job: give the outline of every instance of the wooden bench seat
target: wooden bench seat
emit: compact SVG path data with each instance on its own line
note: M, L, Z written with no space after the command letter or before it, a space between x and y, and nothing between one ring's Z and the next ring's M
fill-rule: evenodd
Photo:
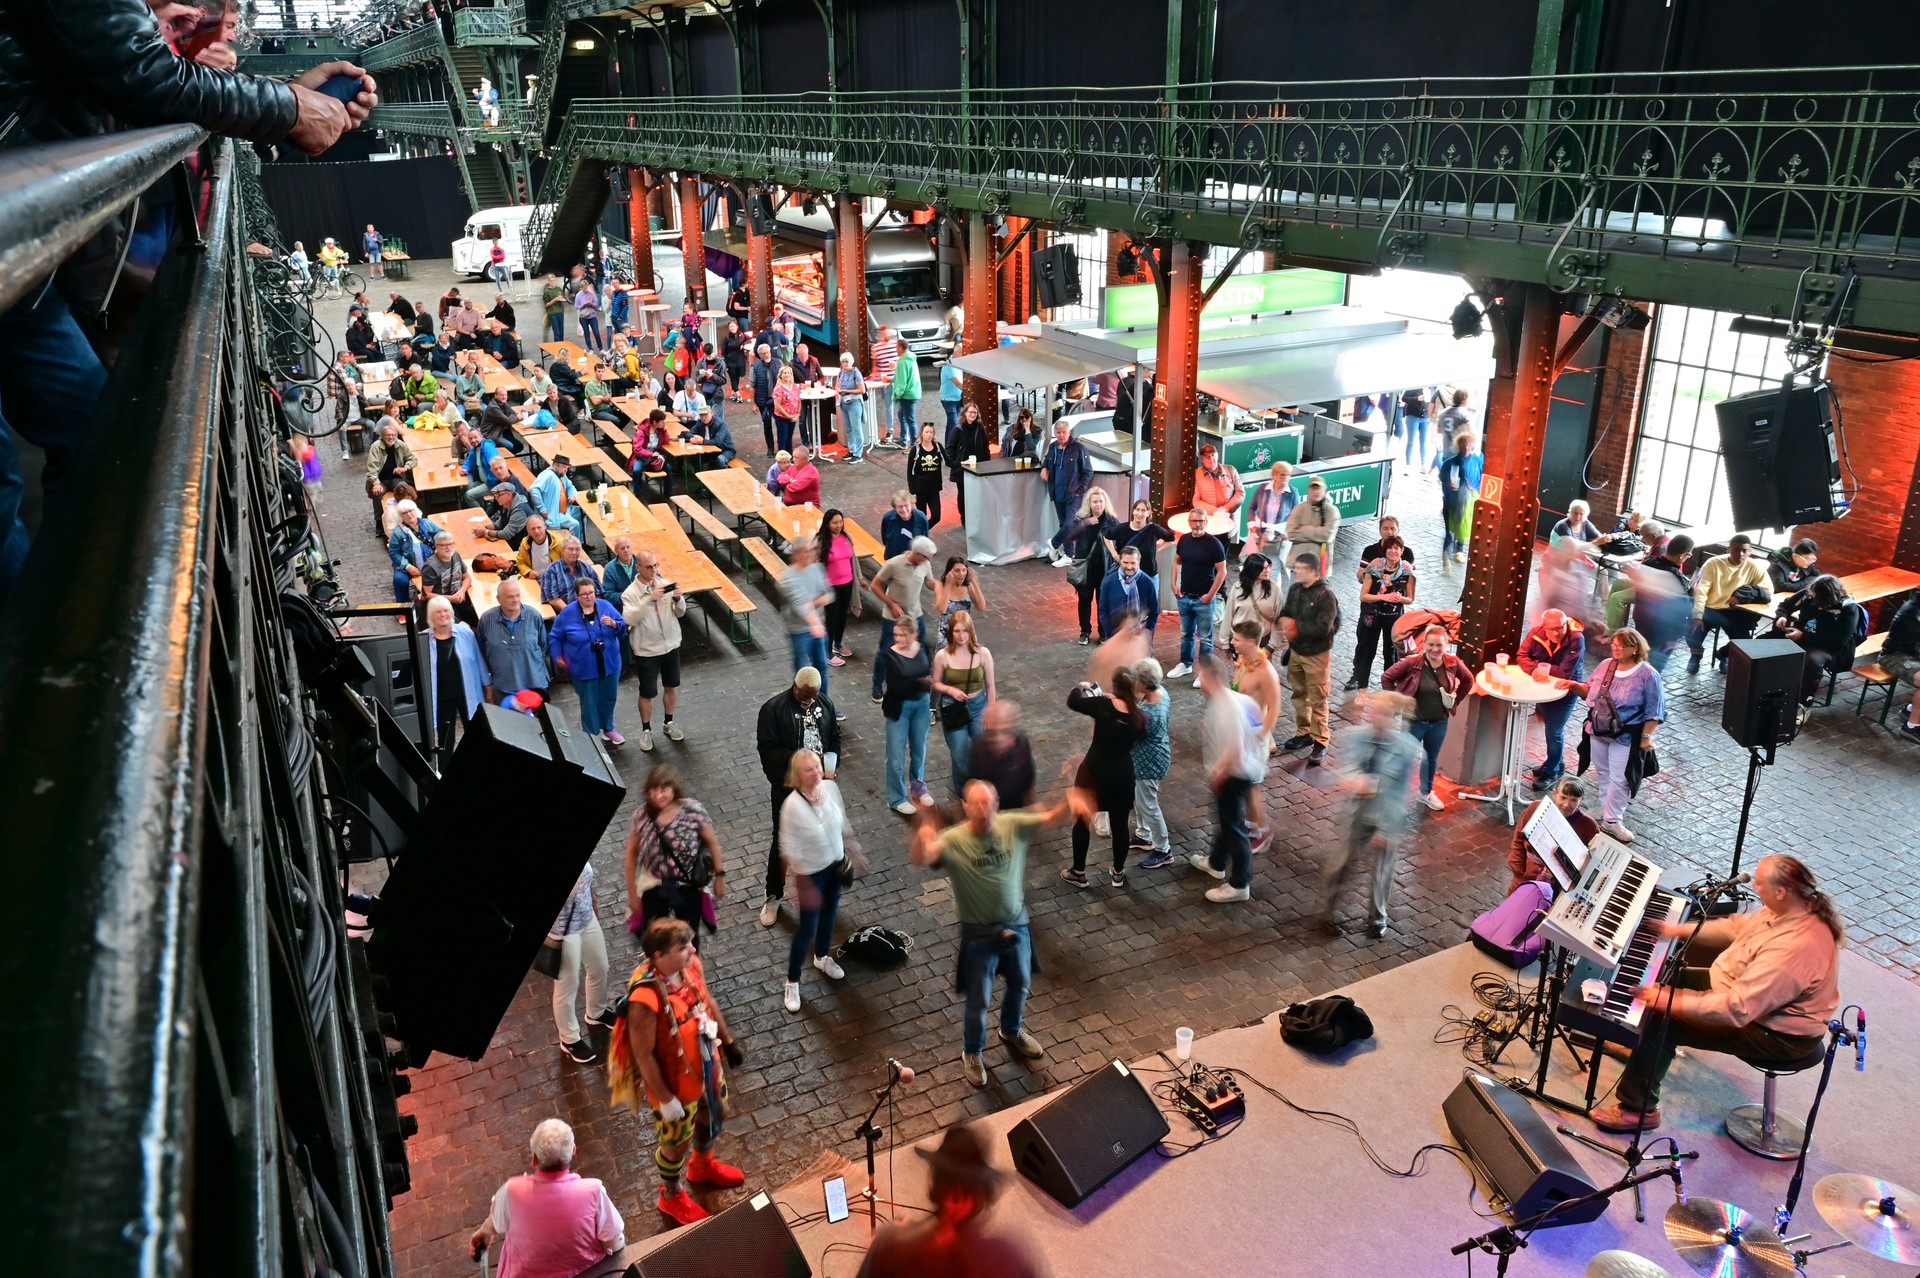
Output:
M746 557L750 557L752 563L757 563L766 575L770 587L786 569L787 565L765 540L751 536L741 538L739 544ZM751 566L742 559L751 581Z
M672 496L671 505L688 519L690 532L695 525L709 535L718 549L722 544L737 541L737 534L701 505L689 494L681 493Z
M751 469L749 463L737 456L731 460L727 464L729 468L742 469Z

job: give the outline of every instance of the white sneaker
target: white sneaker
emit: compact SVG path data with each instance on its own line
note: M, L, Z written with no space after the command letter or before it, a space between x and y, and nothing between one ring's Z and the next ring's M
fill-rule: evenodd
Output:
M1203 853L1192 853L1188 858L1190 864L1195 868L1215 878L1224 880L1226 876L1226 870L1216 869L1210 865L1208 855Z
M785 982L784 987L783 1003L786 1011L790 1013L798 1013L801 1007L801 998L798 982Z
M1194 673L1194 669L1190 664L1183 662L1166 672L1168 679L1177 679Z
M1427 807L1434 811L1442 811L1445 805L1435 793L1429 792L1419 797L1420 801Z
M814 968L832 980L839 980L844 978L845 974L844 970L833 957L829 956L817 956L812 960Z
M642 751L651 752L654 747L654 741L652 729L643 727L637 738L637 743Z
M1053 566L1057 568L1069 568L1073 561L1070 556L1061 555L1054 558L1052 562Z
M677 742L684 741L685 737L683 732L677 723L668 720L664 727L665 735L671 740Z
M897 804L893 805L893 810L900 815L911 817L917 815L918 809L911 801L904 800Z
M1224 882L1204 893L1207 900L1219 903L1243 902L1250 899L1250 887L1234 887Z
M759 922L762 927L767 928L773 927L778 919L780 911L780 901L776 898L770 898L764 902L759 911Z
M1109 814L1103 811L1097 814L1094 823L1094 836L1102 838L1109 838L1111 833Z

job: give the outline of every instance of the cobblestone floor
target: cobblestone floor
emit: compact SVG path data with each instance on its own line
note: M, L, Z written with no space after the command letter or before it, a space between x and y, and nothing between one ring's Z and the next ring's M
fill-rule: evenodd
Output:
M1509 827L1489 806L1461 802L1422 817L1395 874L1392 931L1368 940L1359 897L1344 899L1345 933L1331 937L1313 928L1319 864L1346 824L1330 769L1276 766L1265 788L1277 835L1256 864L1251 902L1217 907L1200 895L1213 881L1185 868L1131 874L1128 889L1075 891L1056 876L1070 853L1064 831L1036 843L1027 882L1039 962L1027 1020L1049 1055L1031 1066L990 1047L991 1086L977 1091L960 1075L953 919L946 880L907 863L903 825L884 804L884 720L864 696L875 632L872 610L848 631L858 659L832 676L847 715L840 781L875 867L842 900L840 932L882 921L913 935L914 956L900 971L850 970L834 987L809 971L799 1016L779 1006L790 915L768 932L753 918L767 845L766 795L750 736L757 705L789 681L789 657L769 616L748 649L690 639L679 717L689 739L643 755L632 743L615 753L631 797L594 852L600 917L610 936L616 982L638 961L623 921L621 844L642 775L658 760L678 764L714 817L737 886L705 951L713 986L748 1051L720 1152L747 1170L749 1188L775 1187L804 1169L825 1146L856 1157L855 1130L889 1055L917 1066L922 1077L901 1094L896 1135L905 1142L1075 1080L1107 1061L1164 1047L1178 1024L1203 1034L1253 1020L1277 1007L1461 942L1470 920L1500 897ZM582 1173L605 1177L634 1239L657 1231L648 1128L608 1109L602 1068L576 1066L560 1054L549 1007L550 982L531 975L481 1062L434 1059L402 1104L421 1124L410 1148L414 1185L391 1216L400 1273L466 1275L465 1238L499 1181L524 1167L526 1137L537 1120L558 1114L576 1127ZM1846 685L1763 777L1746 863L1775 850L1806 856L1836 893L1856 951L1920 978L1920 903L1915 893L1920 802L1914 745L1854 714ZM1740 804L1745 758L1719 727L1720 679L1674 664L1667 678L1672 717L1661 736L1664 772L1645 787L1628 817L1648 857L1701 870L1726 866ZM985 570L989 607L979 629L998 659L1000 694L1021 702L1044 777L1086 746L1086 721L1065 711L1064 695L1085 669L1065 574L1038 562ZM354 599L388 598L385 552L367 532L360 463L331 444L316 507ZM1212 812L1195 765L1200 694L1183 684L1173 691L1174 768L1164 798L1179 853L1206 849ZM873 523L902 478L901 453L878 453L875 465L826 471L826 501ZM1429 480L1401 478L1389 503L1424 562L1439 559L1438 492ZM737 405L729 417L748 460L764 465L752 410ZM406 295L429 303L446 285L442 264L420 264ZM1448 605L1459 595L1459 571L1422 576L1421 598ZM1334 558L1350 566L1374 530L1371 522L1342 529ZM949 762L937 735L928 752L928 785L944 794ZM1178 623L1164 617L1155 651L1169 667L1177 658ZM950 520L936 530L943 555L960 552L964 536ZM1350 570L1333 574L1349 617L1357 604ZM627 685L617 719L632 737L635 708ZM1352 654L1349 633L1336 645L1336 684Z

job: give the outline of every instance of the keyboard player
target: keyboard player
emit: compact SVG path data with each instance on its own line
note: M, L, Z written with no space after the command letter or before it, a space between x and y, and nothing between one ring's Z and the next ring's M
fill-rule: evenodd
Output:
M1630 1132L1642 1124L1648 1131L1659 1126L1658 1091L1678 1046L1723 1052L1756 1062L1795 1060L1819 1048L1827 1025L1840 1005L1837 971L1842 924L1830 898L1818 888L1813 872L1795 857L1780 855L1764 858L1754 870L1753 888L1763 907L1753 912L1706 921L1685 956L1688 963L1671 990L1641 989L1647 1008L1640 1038L1616 1091L1616 1101L1593 1110L1589 1117L1604 1131ZM1681 938L1692 932L1692 924L1660 924L1663 934ZM1655 1019L1666 1009L1664 1032ZM1710 958L1711 967L1691 966Z

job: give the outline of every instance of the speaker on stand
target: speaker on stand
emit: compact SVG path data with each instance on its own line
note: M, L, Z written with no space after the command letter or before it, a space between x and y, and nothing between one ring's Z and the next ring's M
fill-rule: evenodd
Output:
M1041 306L1048 309L1080 304L1083 297L1079 274L1077 257L1071 245L1057 242L1033 254L1032 273Z
M1722 728L1749 752L1749 768L1729 876L1738 876L1761 768L1774 764L1777 747L1792 740L1798 731L1797 710L1807 656L1797 643L1786 639L1734 639L1729 645Z

